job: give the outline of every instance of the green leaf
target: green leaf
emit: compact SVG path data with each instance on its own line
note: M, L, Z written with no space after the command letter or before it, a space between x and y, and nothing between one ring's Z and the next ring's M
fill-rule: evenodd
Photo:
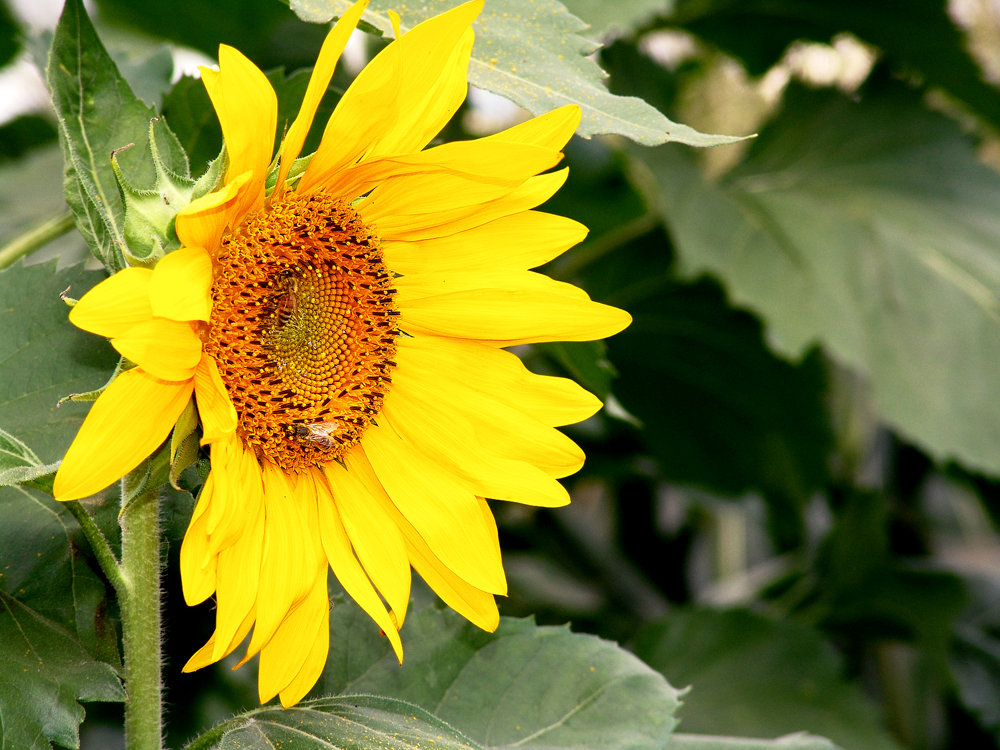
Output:
M67 0L53 39L46 76L59 122L60 137L65 163L66 200L74 214L77 225L94 254L113 272L125 266L122 256L124 210L109 158L113 150L135 144L120 155L119 160L124 175L136 188L147 189L154 184L155 174L148 141L149 122L157 113L135 96L98 37L80 0ZM164 121L157 123L159 151L165 163L174 173L189 176L187 157Z
M939 459L954 458L968 466L996 474L1000 471L1000 232L995 213L1000 201L1000 176L978 163L970 143L953 122L924 108L917 95L896 84L873 85L858 103L830 91L811 91L795 85L788 92L782 113L752 146L748 159L716 184L707 184L685 154L669 147L638 154L654 174L661 191L660 208L675 243L682 273L689 278L709 271L722 279L734 304L758 312L767 326L767 342L784 356L796 360L817 343L868 378L878 410L886 422Z
M19 39L21 35L20 29L11 14L6 3L0 3L0 67L5 66L14 59L21 47Z
M666 750L837 750L836 746L828 739L804 733L798 733L771 740L686 734L674 733Z
M87 563L86 552L89 547L75 519L61 504L45 494L18 487L0 488L0 589L70 633L95 657L113 664L118 664L117 641L114 625L108 615L107 591L102 580Z
M678 715L686 731L714 735L743 735L753 737L773 737L804 730L831 738L837 744L852 750L891 750L899 747L880 725L875 711L859 688L842 679L842 665L836 653L817 631L804 625L771 620L747 610L684 609L644 628L637 638L634 652L665 675L672 684L692 686ZM678 743L677 748L741 748L745 746L709 743L704 740ZM808 747L789 740L779 740L767 747Z
M894 67L911 75L916 71L927 85L942 88L967 104L995 125L1000 124L1000 97L996 88L984 81L979 66L968 53L966 40L949 15L949 4L940 0L887 0L877 3L853 0L833 4L801 0L678 0L675 14L668 22L685 28L743 60L752 75L761 75L780 59L790 43L802 39L828 43L835 34L849 32L877 47Z
M50 120L40 115L23 115L0 126L0 163L20 158L30 151L53 142L57 139L57 133Z
M46 465L42 465L41 461L27 445L2 429L0 429L0 487L5 487L17 484L26 484L37 487L45 491L51 491L51 477L59 466L58 462Z
M702 134L687 126L674 123L640 98L613 96L603 84L604 73L590 57L600 46L579 35L588 26L555 0L506 0L490 3L473 25L476 36L468 73L470 83L507 98L538 116L566 104L578 104L584 113L578 133L583 136L612 133L624 135L641 144L652 145L675 141L694 146L710 146L736 142L741 138ZM373 0L362 17L390 37L394 34L387 10L396 10L400 16L402 33L432 16L459 5L459 0L401 5L390 0ZM349 0L291 0L291 8L304 20L316 23L326 23L342 14L354 4Z
M770 497L802 502L827 479L827 456L833 443L826 413L825 371L820 357L812 356L796 367L774 356L764 343L759 322L747 313L731 309L717 285L705 280L692 284L673 283L666 274L659 276L659 291L650 287L657 278L641 259L650 249L640 246L620 252L603 266L606 273L631 269L630 277L608 301L622 305L633 314L633 325L608 341L610 359L621 369L614 391L624 407L643 423L642 436L652 450L666 478L732 496L755 489Z
M618 374L614 366L607 358L607 344L602 340L592 342L559 342L536 344L534 346L558 362L576 381L602 399L606 398L610 391L612 382Z
M86 713L78 701L124 701L124 694L114 670L110 665L93 660L79 644L56 624L0 591L0 671L5 676L0 682L0 748L15 750L48 750L51 741L70 748L79 748L79 725Z
M630 32L647 21L658 16L668 15L673 9L674 0L620 0L610 3L605 0L564 0L564 4L569 11L591 26L591 35L611 30Z
M55 260L44 264L26 266L20 263L0 272L0 412L3 416L3 428L30 445L42 463L52 463L63 456L87 412L88 405L70 402L57 407L58 398L74 392L85 392L99 387L107 381L117 358L107 341L73 327L67 319L69 309L58 296L65 290L77 298L106 276L102 272L86 271L79 265L56 272Z
M378 694L404 700L426 709L486 747L561 748L641 749L662 747L676 723L673 717L679 694L664 679L615 644L589 635L574 634L565 627L538 627L529 619L502 618L496 633L484 633L453 611L428 608L409 615L400 634L407 654L401 668L385 638L381 638L366 614L355 603L336 599L331 616L331 653L318 689L325 692Z
M172 51L165 45L143 58L134 61L127 54L113 55L116 64L122 77L126 80L133 93L148 106L159 109L164 94L170 89L174 63Z
M52 145L30 151L19 159L0 163L0 247L67 210L62 178L63 159L58 146ZM87 259L89 255L86 243L77 231L71 232L32 254L31 262L60 257L60 265L64 267Z
M956 625L949 661L950 674L956 685L959 701L978 719L979 723L995 737L1000 739L1000 629L1000 587L993 576L966 579L966 585L973 590L972 602Z

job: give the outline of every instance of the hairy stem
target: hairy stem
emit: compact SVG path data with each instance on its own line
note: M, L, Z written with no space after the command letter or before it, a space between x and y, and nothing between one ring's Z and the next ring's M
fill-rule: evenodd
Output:
M122 570L127 586L127 594L121 601L126 692L125 729L127 750L162 750L162 742L160 534L159 525L159 487L154 487L129 503L120 519L122 530ZM145 472L145 465L122 481L122 496L127 497L135 484L143 479Z
M74 220L72 214L68 211L60 215L52 218L35 228L21 235L0 249L0 269L10 266L18 259L28 254L70 231L74 226Z
M123 600L128 593L126 580L119 564L106 538L84 507L77 501L64 502L65 507L72 513L80 525L93 551L102 570L114 589L119 600Z

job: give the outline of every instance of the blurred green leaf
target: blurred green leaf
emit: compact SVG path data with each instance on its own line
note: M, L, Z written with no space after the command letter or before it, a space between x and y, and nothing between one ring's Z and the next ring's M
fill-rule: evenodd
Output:
M30 151L53 142L57 139L57 132L48 118L37 115L24 115L3 124L0 128L0 164L20 158Z
M135 96L98 37L80 0L67 0L53 39L46 76L59 122L60 139L66 164L65 179L66 200L74 214L77 225L93 252L113 272L124 266L120 248L124 241L122 231L124 208L111 166L110 157L113 150L135 144L119 155L119 163L128 182L140 189L152 187L155 174L148 141L149 123L156 113ZM159 151L164 163L175 173L185 176L189 174L187 157L164 121L156 125Z
M672 684L691 686L678 713L684 729L689 732L771 737L804 730L822 735L851 750L896 750L899 746L880 725L876 713L859 688L843 680L840 657L815 629L797 623L776 621L747 610L684 609L645 627L636 638L635 653L664 674ZM723 743L716 745L695 743L678 744L678 748L737 748L742 746ZM790 740L776 741L775 747L812 747L795 744Z
M20 38L21 32L5 2L0 4L0 67L7 65L17 54L21 48Z
M129 26L152 36L195 48L216 60L219 45L224 43L235 47L256 63L266 68L275 65L269 49L275 42L275 32L284 24L295 23L295 16L277 0L188 0L182 3L169 3L158 0L98 0L97 4L103 18L117 24ZM315 59L315 54L306 59Z
M578 104L584 116L577 132L586 137L597 134L618 133L646 145L676 141L695 146L710 146L740 140L726 136L704 135L687 126L672 122L641 99L613 96L603 85L604 73L590 57L600 46L579 35L588 27L556 0L499 0L488 5L473 25L476 37L468 74L470 83L507 98L538 116L566 104ZM388 11L399 11L403 33L428 18L458 5L458 1L401 5L390 0L373 0L362 17L391 38L394 34ZM352 0L291 0L291 7L303 20L324 24L341 15L353 5Z
M673 10L674 0L620 0L610 3L605 0L562 0L564 4L570 12L591 26L588 37L610 30L630 32L643 23L655 17L669 14Z
M891 0L875 3L858 0L836 3L817 2L813 0L678 0L675 14L668 22L685 28L742 60L752 75L761 75L780 59L790 43L802 39L828 43L837 33L848 32L879 48L893 66L909 74L918 73L928 85L945 89L995 125L1000 125L1000 91L983 80L981 70L969 53L963 33L955 26L949 14L949 4L941 0Z
M956 685L959 701L975 715L984 728L1000 740L1000 584L993 576L983 576L965 580L972 593L970 605L956 624L949 662L950 673Z
M318 691L341 693L372 693L409 701L428 710L486 747L516 746L527 748L599 748L603 750L661 748L675 725L673 714L678 705L678 693L666 681L617 645L588 635L574 634L565 627L538 627L529 619L502 618L496 633L484 633L453 611L427 608L408 616L401 633L407 658L401 668L385 638L381 638L366 614L351 601L338 600L331 614L331 652Z
M86 713L78 701L124 701L124 694L114 670L107 664L93 660L79 644L56 624L0 591L0 669L5 677L0 682L0 714L4 718L0 730L0 747L22 750L49 750L51 741L72 748L79 748L79 725Z
M614 391L624 407L643 423L642 436L655 454L665 478L731 495L758 489L771 499L786 498L800 503L827 480L827 456L832 445L825 404L825 375L822 360L813 354L796 367L772 355L763 341L760 323L752 316L730 308L718 286L708 280L688 285L669 281L667 276L659 276L659 292L649 288L656 277L640 271L608 301L621 304L633 314L633 325L608 341L610 358L621 370ZM607 265L627 269L649 269L643 258L658 247L633 247L612 258Z
M122 77L126 80L133 93L149 107L160 109L163 96L170 89L174 63L172 51L167 46L162 46L158 50L139 60L133 60L127 55L112 55Z
M86 271L80 265L56 272L54 260L44 264L26 266L20 263L0 272L0 411L5 429L31 446L42 462L49 463L62 457L76 433L88 409L87 404L69 402L57 407L58 399L71 393L90 391L105 384L118 358L105 340L77 329L68 322L68 308L58 295L66 289L77 298L106 276L102 272Z
M607 357L607 344L603 340L593 342L558 342L535 344L534 346L555 360L579 383L602 399L606 398L610 391L613 380L618 373Z
M772 740L697 735L674 733L666 750L836 750L836 746L827 739L803 733L798 733Z
M734 304L757 312L766 323L768 344L794 361L816 344L869 379L877 408L888 423L940 459L954 458L971 467L1000 472L1000 234L1000 176L978 163L969 141L952 121L923 107L918 96L896 84L873 85L858 103L833 92L790 87L781 114L752 146L747 160L715 184L705 183L688 155L670 147L636 153L652 171L662 192L660 207L674 241L682 274L690 278L709 271L722 279Z

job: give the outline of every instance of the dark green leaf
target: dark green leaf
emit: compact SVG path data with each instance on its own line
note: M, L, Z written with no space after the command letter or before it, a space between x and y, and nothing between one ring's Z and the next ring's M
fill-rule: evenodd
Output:
M600 46L579 35L588 27L556 0L509 0L501 6L488 6L473 25L476 37L468 74L470 83L509 99L538 116L567 104L578 104L584 113L578 132L585 137L606 133L622 134L642 144L651 145L674 141L696 146L708 146L734 142L740 139L702 134L687 126L674 123L640 98L613 96L603 85L604 73L589 56ZM397 10L401 19L401 31L405 32L426 19L458 5L457 0L433 4L400 5L389 0L373 0L362 17L389 36L394 35L388 10ZM305 20L321 24L340 16L354 4L351 0L291 0L291 7Z
M0 126L0 163L10 160L18 159L30 151L53 142L57 139L57 132L48 118L37 115L23 115Z
M105 585L87 562L85 554L89 548L73 516L59 503L42 493L17 487L0 488L0 589L72 634L95 657L117 665L117 636L108 615ZM88 503L92 510L100 500Z
M365 695L352 695L303 703L289 710L267 709L252 712L227 723L224 728L228 729L217 746L221 750L249 750L281 747L285 750L327 750L331 748L349 748L353 750L410 750L414 748L441 748L445 750L478 750L479 746L445 723L417 706L389 698ZM198 747L208 747L196 741Z
M114 55L115 62L134 94L148 106L159 110L163 96L170 89L173 70L173 55L168 47L164 46L142 59L133 61L128 55Z
M909 73L918 72L929 85L942 88L963 101L995 125L1000 124L1000 92L983 80L979 67L969 54L963 35L951 20L948 3L943 0L888 0L877 3L855 0L835 4L803 0L679 0L670 22L682 26L743 60L753 75L760 75L778 61L790 43L800 39L828 42L838 33L849 32L880 49L895 67Z
M816 343L869 379L877 408L887 422L938 458L954 457L966 465L1000 473L1000 298L1000 225L995 221L1000 200L1000 176L978 163L970 143L953 122L924 108L915 94L889 83L869 89L859 104L832 92L790 88L782 113L752 146L749 159L716 184L704 183L693 163L677 149L663 148L638 154L652 169L662 190L661 210L675 243L682 272L690 278L708 271L721 277L733 302L759 313L767 326L767 342L789 359L798 359Z
M0 4L0 67L4 66L14 59L21 47L20 40L21 33L5 2Z
M606 398L611 388L612 382L618 373L607 357L607 345L603 340L592 342L559 342L536 344L537 348L555 360L579 383L602 399Z
M705 734L773 737L804 730L831 738L835 743L853 750L889 750L899 747L878 722L876 713L859 688L842 679L842 664L831 646L812 628L790 622L774 621L746 610L709 610L685 609L643 629L634 644L637 655L662 672L672 684L691 686L678 713L685 731ZM679 748L727 748L728 744L677 743ZM789 741L788 745L777 743L776 747L799 747Z
M86 713L78 701L122 701L125 697L115 672L110 665L93 660L77 642L57 625L0 590L0 671L5 676L0 682L0 748L15 750L48 750L51 741L70 748L79 748L79 725Z
M58 296L65 290L77 298L105 277L102 272L86 271L78 265L56 273L55 261L26 267L20 263L0 272L0 411L5 429L30 446L44 464L62 457L76 433L89 405L69 402L57 407L58 399L71 393L93 390L107 382L117 358L105 340L71 326L67 318L69 309Z
M60 137L65 163L66 200L74 214L77 225L94 253L112 272L123 267L122 254L124 208L111 166L110 157L113 150L134 144L120 155L119 162L127 181L138 189L151 188L155 175L148 140L149 122L157 113L136 97L99 39L80 0L67 0L53 39L47 71L47 80L59 121ZM163 162L177 174L188 176L187 157L164 121L157 124L157 142Z
M949 662L950 672L958 689L958 696L963 705L978 718L980 724L1000 739L1000 636L1000 587L993 576L967 580L966 584L973 592L972 602L956 625Z
M24 443L0 428L0 487L5 487L17 484L24 484L36 487L45 491L51 491L51 477L58 467L58 463L43 465L31 449Z
M495 634L483 632L450 610L428 608L410 615L400 633L407 654L401 668L386 641L354 602L336 602L331 617L331 654L318 688L324 692L373 693L409 701L430 711L486 747L563 748L637 749L662 747L675 724L673 713L678 705L678 692L657 674L615 644L589 635L574 634L564 627L538 627L530 620L503 618Z

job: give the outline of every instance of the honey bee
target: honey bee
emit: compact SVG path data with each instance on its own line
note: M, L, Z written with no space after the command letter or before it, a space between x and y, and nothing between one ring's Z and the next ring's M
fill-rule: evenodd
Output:
M340 425L336 422L322 422L305 425L298 425L296 428L296 436L317 444L324 448L334 448L334 441L330 435L338 429Z
M291 277L287 279L285 291L280 295L277 302L276 311L277 321L279 326L285 326L295 315L298 308L298 279Z

